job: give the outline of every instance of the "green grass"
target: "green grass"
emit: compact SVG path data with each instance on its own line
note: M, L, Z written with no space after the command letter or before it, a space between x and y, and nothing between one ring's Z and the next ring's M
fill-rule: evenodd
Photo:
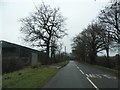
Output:
M49 65L43 65L37 64L35 65L30 67L17 71L11 73L5 74L2 76L2 87L5 88L40 88L44 86L58 71L60 69L54 68L50 68ZM55 65L63 67L64 66L69 62L67 61L63 61L65 62L61 62L56 64ZM54 67L54 64L53 65Z
M0 90L2 86L2 75L0 73Z
M64 66L69 63L69 61L66 61L58 63L59 66Z
M13 73L4 74L2 78L2 87L5 88L37 88L41 87L47 83L48 81L49 80L57 73L58 69L54 68L43 67L39 68L35 68L35 69L30 68L26 68L22 70L13 72Z

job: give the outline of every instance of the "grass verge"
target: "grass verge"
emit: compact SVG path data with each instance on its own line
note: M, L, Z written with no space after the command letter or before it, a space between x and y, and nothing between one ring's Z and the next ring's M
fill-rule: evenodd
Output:
M58 71L60 69L56 68L51 68L47 65L43 65L39 67L38 66L30 67L17 71L11 73L5 74L2 76L2 88L40 88L44 86ZM62 67L65 66L68 62L69 61L67 61L58 63L56 64Z
M57 65L61 67L61 68L69 63L69 61L67 59L66 61L60 62L55 65Z
M7 74L3 75L2 79L3 83L2 81L2 87L5 88L36 88L41 87L48 82L49 79L51 78L57 73L58 69L54 68L43 67L41 68L36 68L34 69L30 68L26 68L22 70Z

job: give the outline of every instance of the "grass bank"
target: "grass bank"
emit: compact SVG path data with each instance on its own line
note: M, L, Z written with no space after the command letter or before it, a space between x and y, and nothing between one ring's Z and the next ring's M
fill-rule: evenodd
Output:
M52 77L57 73L58 69L54 68L42 67L43 68L38 68L34 69L30 68L26 68L22 70L7 74L3 75L2 79L3 83L2 81L2 87L5 88L34 88L41 87Z
M47 66L49 65L43 65L39 67L37 66L29 67L21 70L6 74L5 73L2 77L2 87L5 88L39 88L44 86L53 76L57 73L59 69L54 67L55 68L51 67ZM60 66L61 66L61 67L67 64L69 62L60 62L62 63L55 64Z

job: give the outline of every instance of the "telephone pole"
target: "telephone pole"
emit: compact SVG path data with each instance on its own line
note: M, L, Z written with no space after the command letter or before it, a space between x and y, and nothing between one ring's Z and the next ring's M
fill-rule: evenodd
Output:
M64 49L65 49L64 52L65 57L66 55L66 45Z

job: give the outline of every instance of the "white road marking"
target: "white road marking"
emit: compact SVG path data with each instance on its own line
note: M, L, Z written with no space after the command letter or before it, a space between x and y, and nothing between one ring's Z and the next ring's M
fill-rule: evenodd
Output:
M104 74L101 74L102 76L107 78L110 79L117 79L117 77L112 76Z
M104 74L85 74L75 63L75 65L77 68L77 70L78 68L81 73L86 75L86 77L87 77L90 78L88 77L93 78L100 78L105 77L109 79L117 79L117 77L112 76Z
M79 69L78 65L77 68Z
M102 76L107 77L105 78L110 78L108 75L102 74Z
M81 73L86 75L87 80L92 84L95 89L96 87L96 90L99 90L99 88L94 84L92 80L89 79L89 77L94 78L103 78L101 77L103 76L105 77L110 79L111 78L116 79L116 77L112 77L108 75L102 74L86 74L75 64L75 65L77 68L77 70L78 68ZM99 76L101 75L102 75L102 76Z
M83 74L85 73L81 70L78 70Z
M88 76L92 78L92 74L88 74L90 75Z
M87 77L90 77L88 76L90 75L86 74Z
M87 76L87 80L97 89L95 90L99 90L99 89Z
M79 69L79 71L83 74L85 73L76 65L77 69Z
M74 65L77 67L78 67L76 64Z
M92 74L93 79L94 78L97 78L95 74Z
M117 79L117 77L105 74L85 74L87 77L92 78L103 78L104 77L110 79Z
M98 74L96 74L97 77L101 78L103 77Z

